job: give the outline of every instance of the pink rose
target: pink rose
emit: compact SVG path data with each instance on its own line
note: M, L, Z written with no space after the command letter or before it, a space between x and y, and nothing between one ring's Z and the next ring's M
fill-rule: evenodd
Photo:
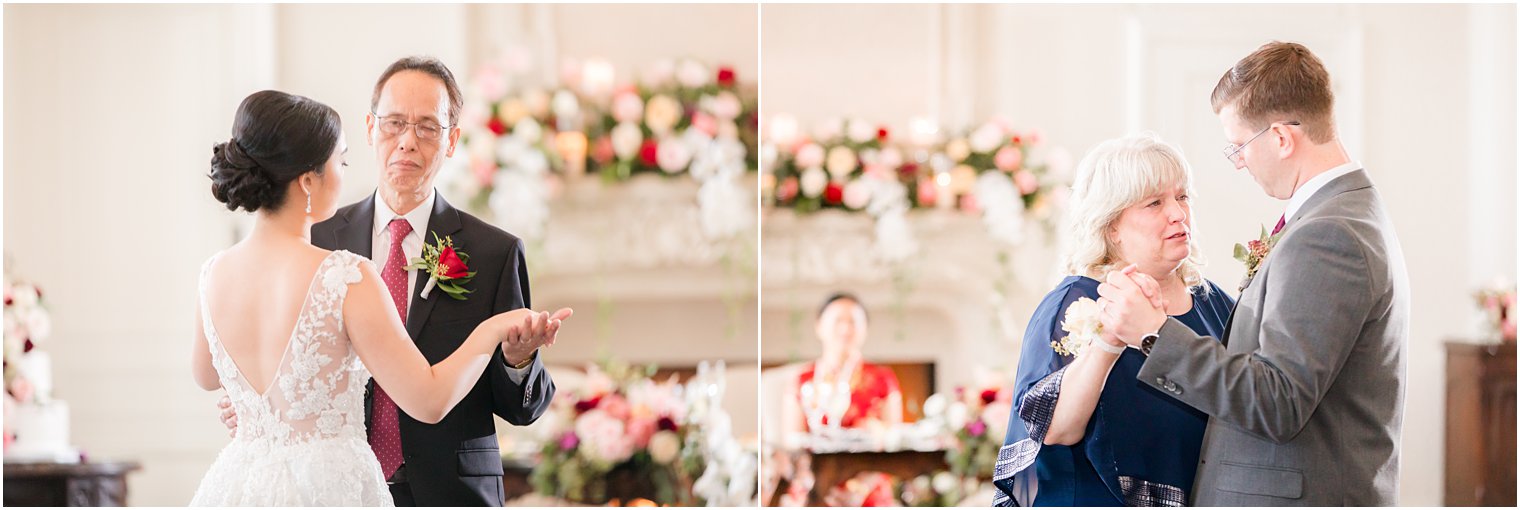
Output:
M938 197L938 190L933 180L926 178L918 181L918 201L921 206L928 207L935 205Z
M636 449L642 449L647 447L650 439L657 430L657 421L653 419L634 419L628 422L626 435L631 438Z
M795 159L795 163L798 168L810 168L819 166L823 163L825 156L825 151L821 146L815 143L808 143L800 148L797 152Z
M612 112L614 119L620 122L638 122L643 115L644 103L637 93L630 91L620 93L614 98Z
M1022 195L1029 195L1035 193L1038 189L1038 178L1031 172L1027 170L1020 170L1014 174L1013 178L1016 185Z
M1022 162L1022 151L1018 148L1014 146L1005 146L996 152L994 159L994 163L997 168L1004 171L1011 172L1018 169Z
M601 401L597 407L618 420L627 420L630 415L631 409L628 403L622 396L615 394L609 394L602 398Z

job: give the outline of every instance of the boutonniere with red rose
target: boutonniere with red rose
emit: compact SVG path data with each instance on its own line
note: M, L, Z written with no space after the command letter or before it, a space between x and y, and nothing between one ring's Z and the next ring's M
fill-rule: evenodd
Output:
M411 259L410 264L403 269L410 270L423 269L428 272L429 278L421 294L422 299L427 299L432 289L438 288L454 299L461 300L468 299L465 295L474 291L463 288L476 273L468 268L466 264L469 258L467 253L455 249L451 237L445 236L441 238L434 232L435 243L423 245L422 257Z
M1234 258L1245 264L1247 272L1240 284L1240 290L1243 291L1249 284L1259 268L1282 235L1282 232L1270 235L1263 225L1259 239L1250 241L1244 245L1236 244L1234 250Z

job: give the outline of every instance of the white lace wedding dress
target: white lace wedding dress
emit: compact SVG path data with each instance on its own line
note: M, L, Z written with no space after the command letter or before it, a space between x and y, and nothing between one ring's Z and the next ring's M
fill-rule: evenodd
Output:
M199 291L204 331L216 370L238 416L238 428L235 438L218 454L190 504L194 506L389 506L393 504L377 460L366 439L363 395L370 375L357 356L343 326L343 303L349 286L362 278L358 265L362 258L347 251L334 251L323 260L313 278L287 346L269 387L261 392L253 388L224 349L206 304L207 277L217 257L213 256L202 268Z

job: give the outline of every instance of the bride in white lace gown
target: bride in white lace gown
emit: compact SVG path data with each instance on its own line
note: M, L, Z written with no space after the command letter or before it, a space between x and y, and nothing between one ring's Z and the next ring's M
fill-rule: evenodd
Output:
M430 367L406 333L378 271L370 261L347 251L330 252L310 245L310 226L334 213L342 180L344 143L337 114L330 107L309 99L272 90L251 94L239 107L232 140L215 147L211 173L213 195L230 208L255 212L255 224L247 238L211 258L201 269L193 366L197 383L207 390L225 389L239 417L238 432L211 465L190 504L201 506L389 506L393 503L365 430L364 390L372 374L405 413L426 422L438 422L475 385L500 342L550 343L568 309L551 316L523 309L499 314L481 324L453 355Z

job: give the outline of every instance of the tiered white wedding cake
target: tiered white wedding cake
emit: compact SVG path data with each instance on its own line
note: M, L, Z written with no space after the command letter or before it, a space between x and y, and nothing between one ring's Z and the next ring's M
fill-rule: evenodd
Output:
M69 408L65 402L54 399L50 356L35 346L50 333L50 318L40 302L41 291L31 285L7 280L5 287L4 324L5 374L5 434L14 437L14 442L7 441L3 456L6 462L50 462L71 463L80 461L80 454L69 442Z

